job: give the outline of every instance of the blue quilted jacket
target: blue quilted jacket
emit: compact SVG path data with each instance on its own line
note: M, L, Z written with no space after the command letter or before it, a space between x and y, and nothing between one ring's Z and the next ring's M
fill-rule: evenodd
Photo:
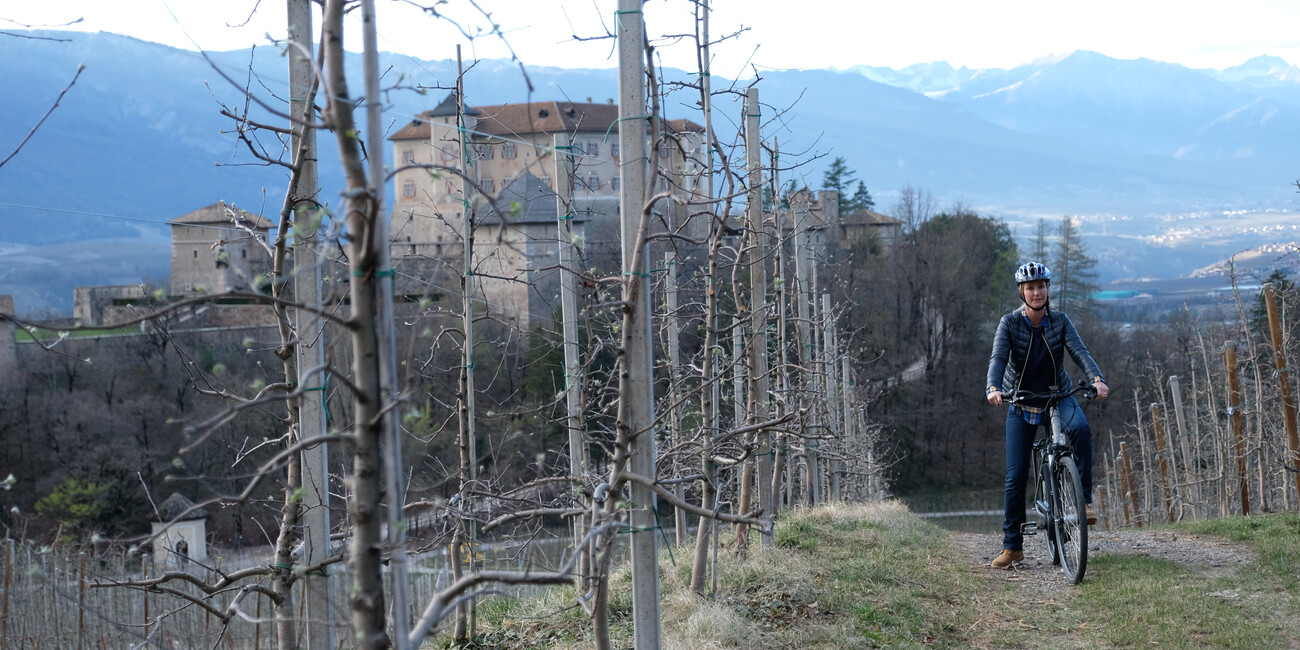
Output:
M1013 393L1019 388L1029 351L1029 346L1036 340L1031 335L1033 329L1023 314L1023 308L1004 315L1000 320L994 341L987 376L986 389L996 389L1008 394ZM1070 377L1063 362L1066 352L1083 371L1091 382L1104 381L1104 377L1066 313L1050 311L1044 321L1044 334L1048 344L1058 386L1064 388L1070 385Z

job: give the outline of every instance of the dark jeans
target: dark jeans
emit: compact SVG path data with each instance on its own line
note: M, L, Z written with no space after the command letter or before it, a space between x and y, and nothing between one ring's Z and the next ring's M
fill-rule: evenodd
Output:
M1021 526L1026 520L1026 485L1032 469L1032 447L1039 425L1030 425L1023 419L1023 414L1009 410L1006 423L1006 467L1005 490L1004 549L1023 550ZM1058 404L1064 428L1073 446L1076 463L1079 469L1086 502L1091 504L1092 472L1092 440L1090 428L1080 406L1074 399L1070 398ZM1051 433L1045 417L1043 426Z

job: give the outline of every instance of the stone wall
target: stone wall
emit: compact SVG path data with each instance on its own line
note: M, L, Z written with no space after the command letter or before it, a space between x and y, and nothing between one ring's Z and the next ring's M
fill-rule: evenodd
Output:
M4 382L6 377L15 377L17 369L16 356L15 325L7 319L0 319L0 382ZM12 295L0 295L0 315L11 316L15 315L14 303Z
M137 313L130 308L147 300L145 289L142 285L117 285L113 286L93 286L75 287L74 292L74 318L81 326L96 326L120 322L138 317Z

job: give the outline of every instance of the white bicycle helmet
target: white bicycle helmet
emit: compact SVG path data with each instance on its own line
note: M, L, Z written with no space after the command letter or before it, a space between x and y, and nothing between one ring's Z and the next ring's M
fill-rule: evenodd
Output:
M1023 265L1016 270L1015 275L1016 284L1023 284L1030 281L1041 280L1050 282L1051 278L1051 272L1049 268L1043 264L1035 262L1031 262Z

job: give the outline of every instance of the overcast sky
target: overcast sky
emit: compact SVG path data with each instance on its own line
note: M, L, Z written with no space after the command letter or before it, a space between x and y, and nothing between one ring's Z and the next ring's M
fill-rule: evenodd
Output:
M714 73L733 78L749 75L752 64L760 69L845 68L858 64L895 67L942 60L957 66L1010 68L1043 57L1085 49L1124 59L1143 57L1198 67L1226 68L1266 53L1300 64L1300 1L1294 0L981 0L714 0L711 34L715 37L746 28L745 32L714 47ZM188 49L232 50L265 43L284 34L285 3L277 0L0 0L0 28L44 27L84 19L70 28L85 31L108 31ZM615 67L611 41L577 42L572 36L593 37L607 33L617 0L476 0L501 25L514 52L527 64L563 67ZM454 59L456 43L464 45L465 59L509 57L497 37L466 38L451 22L422 15L412 4L433 4L432 0L376 0L381 49L422 59ZM690 4L685 0L649 0L644 11L651 35L690 32ZM488 23L465 0L452 0L439 8L472 34ZM660 47L663 65L694 70L693 49L666 41ZM358 31L345 38L348 49L359 50L361 39ZM359 12L348 21L359 26Z

